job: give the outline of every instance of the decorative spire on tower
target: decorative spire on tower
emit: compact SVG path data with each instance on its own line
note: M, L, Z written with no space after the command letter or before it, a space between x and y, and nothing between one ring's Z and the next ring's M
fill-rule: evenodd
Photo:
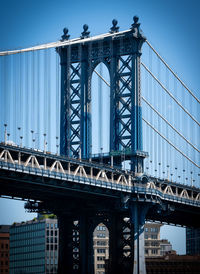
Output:
M113 19L112 22L113 25L110 29L110 33L114 33L119 31L119 26L117 26L118 22L116 19Z

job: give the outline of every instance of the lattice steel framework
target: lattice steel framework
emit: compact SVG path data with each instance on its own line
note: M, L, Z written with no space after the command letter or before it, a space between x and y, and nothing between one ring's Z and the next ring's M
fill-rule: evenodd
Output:
M140 76L140 64L141 48L146 38L142 34L138 20L136 16L130 30L122 32L118 32L117 21L113 19L113 26L110 31L110 34L99 36L99 39L88 39L89 33L87 25L84 25L84 30L80 39L75 43L69 43L62 47L57 49L61 59L61 153L70 156L77 157L81 154L82 158L89 158L91 153L91 77L95 68L99 63L103 62L108 69L110 76L110 153L128 152L132 165L132 170L136 172L142 172L143 168L143 159L146 155L142 150L142 123ZM63 40L69 39L66 30L64 30Z

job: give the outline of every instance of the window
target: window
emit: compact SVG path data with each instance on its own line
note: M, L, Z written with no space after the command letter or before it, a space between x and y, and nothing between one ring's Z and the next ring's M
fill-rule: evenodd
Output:
M151 239L157 239L157 234L152 234L151 237Z
M156 249L152 249L151 252L153 254L158 254L158 250Z
M152 232L158 232L158 228L154 227L153 227L149 230Z
M160 244L158 242L154 241L152 241L151 244L151 246L158 246Z
M145 232L148 232L148 228L146 226L145 228Z
M97 256L97 261L104 261L105 260L105 256Z
M97 268L99 269L100 268L104 268L105 266L105 264L97 264Z
M98 233L97 236L97 238L105 238L107 236L103 233Z
M105 253L106 250L102 248L101 249L97 249L97 253Z
M100 226L97 226L97 230L100 231L105 231L106 229L106 227L101 225L102 226L98 225Z
M104 246L106 245L106 241L102 241L104 240L100 241L97 241L97 245Z

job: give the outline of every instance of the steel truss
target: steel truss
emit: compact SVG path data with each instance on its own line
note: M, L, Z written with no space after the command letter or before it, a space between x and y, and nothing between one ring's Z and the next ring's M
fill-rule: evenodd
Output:
M56 48L61 58L61 154L76 157L81 156L89 159L91 155L91 144L92 140L91 135L91 80L92 74L97 65L102 62L107 66L110 76L110 153L131 151L131 168L135 173L139 173L143 171L143 158L146 156L142 153L142 116L141 109L140 66L141 47L146 38L142 34L139 27L138 18L134 18L134 22L130 30L126 32L122 35L116 30L113 36L113 29L111 34L95 40L88 40L89 32L82 34L81 40L75 44L69 43L62 47ZM120 165L122 161L121 159L117 164Z

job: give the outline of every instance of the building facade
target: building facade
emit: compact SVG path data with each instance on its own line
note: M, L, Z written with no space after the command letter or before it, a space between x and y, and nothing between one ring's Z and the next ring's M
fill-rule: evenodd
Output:
M186 228L186 254L189 255L200 255L200 229Z
M162 226L161 224L153 223L145 223L144 229L145 247L145 257L157 257L161 256L160 243L160 227Z
M9 273L9 247L10 243L9 238L9 230L10 226L8 225L0 225L0 273L3 274Z
M109 233L107 227L103 224L102 223L98 225L94 231L93 236L94 257L94 268L95 274L105 274L105 261L108 260L109 256Z
M49 274L47 273L55 274L57 273L58 255L58 234L57 219L51 219L45 218L39 221L38 219L21 223L16 223L10 227L10 274L26 273L29 274Z
M57 219L45 218L41 214L40 219L19 223L13 224L10 228L10 274L37 274L56 274L58 262L59 230L57 226ZM94 270L95 274L105 274L106 270L105 264L109 261L109 232L106 226L101 222L95 229L93 235L94 259ZM160 240L160 230L161 224L153 223L146 223L144 227L145 233L144 232L145 242L145 257L150 258L156 258L165 255L168 251L172 250L171 244L166 240ZM0 272L0 273L9 273L7 272Z
M168 254L172 252L172 245L168 240L164 239L163 239L161 240L160 241L160 255L162 256L166 256L164 255Z

